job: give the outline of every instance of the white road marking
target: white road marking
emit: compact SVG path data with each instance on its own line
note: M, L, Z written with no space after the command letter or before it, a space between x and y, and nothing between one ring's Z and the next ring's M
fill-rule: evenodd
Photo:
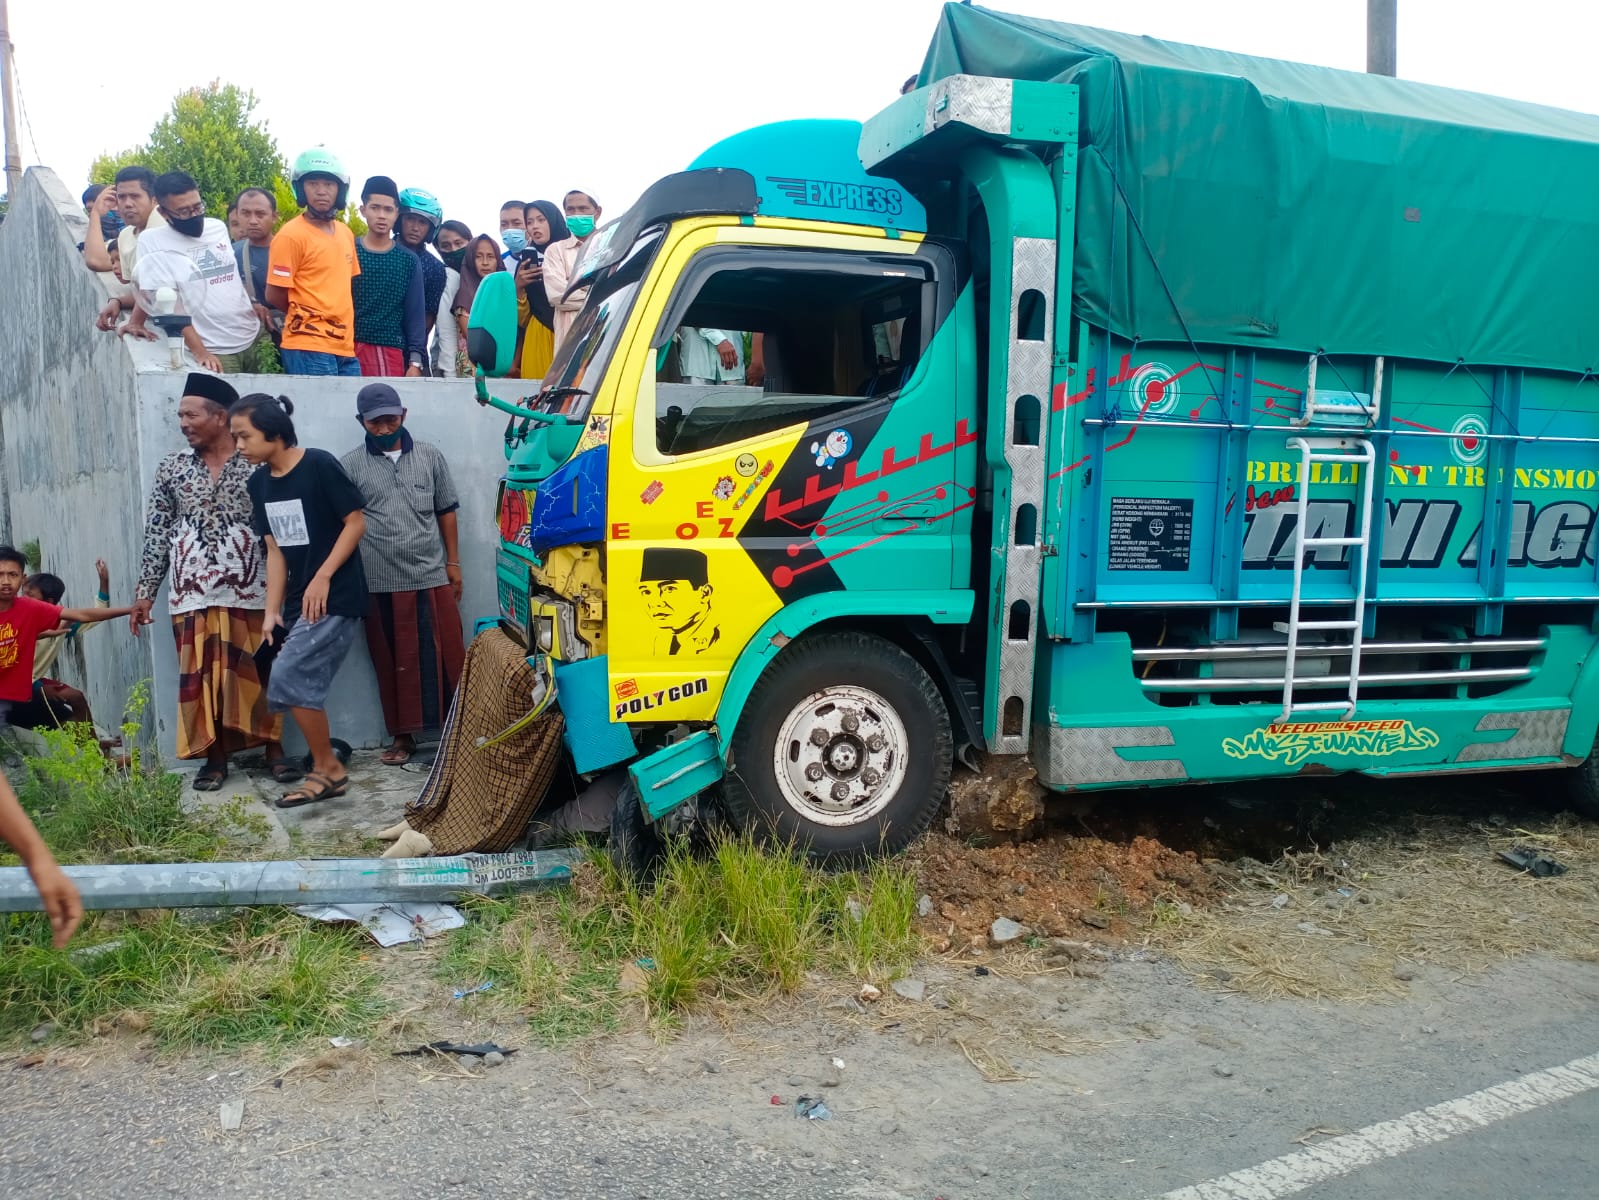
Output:
M1159 1200L1278 1200L1380 1161L1599 1088L1599 1054L1593 1054L1391 1120L1372 1125L1247 1169L1165 1193Z

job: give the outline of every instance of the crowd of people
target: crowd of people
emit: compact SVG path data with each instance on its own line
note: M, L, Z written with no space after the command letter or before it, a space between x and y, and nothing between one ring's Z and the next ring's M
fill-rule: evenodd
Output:
M317 147L296 158L289 177L300 212L278 228L277 197L265 186L242 189L222 220L208 214L196 179L183 170L157 175L142 165L123 166L110 185L93 185L81 198L90 223L81 251L87 267L107 275L112 297L95 319L100 330L154 340L160 336L139 293L172 286L190 323L180 332L188 352L202 369L215 373L374 376L471 376L465 325L478 287L485 275L505 270L515 275L520 328L511 375L541 379L585 296L566 294L579 253L603 211L588 191L571 190L561 200L508 201L500 208L498 233L474 232L459 220L447 220L434 194L378 174L364 181L358 207L366 229L359 237L340 219L350 200L350 176L336 155Z
M99 562L100 592L93 608L63 607L64 584L53 574L28 574L22 553L0 545L0 725L35 728L94 721L83 693L47 676L59 643L100 622L126 615L133 636L151 623L163 583L178 660L177 756L202 761L193 783L200 792L222 788L234 753L260 748L276 782L298 785L276 801L285 809L345 794L349 779L329 727L325 706L331 683L363 627L391 740L381 760L399 766L414 755L419 733L443 726L464 662L456 492L448 464L437 448L412 436L401 397L389 383L368 382L358 390L353 411L363 437L342 456L298 445L291 399L258 393L241 397L222 375L194 371L186 378L176 423L189 449L167 455L157 468L149 495L138 577L131 604L111 607L109 572ZM296 723L310 751L303 759L290 759L281 745L284 713Z
M176 418L188 448L163 458L150 489L138 580L131 604L112 607L108 567L97 561L100 588L93 608L65 606L63 581L49 573L28 574L25 554L0 545L0 726L32 728L94 722L85 696L47 674L63 642L103 622L126 616L134 637L154 621L155 598L170 579L167 606L178 657L177 753L180 759L204 759L193 780L199 792L222 788L234 753L259 748L276 782L292 787L275 801L286 809L346 795L350 777L331 734L326 708L331 684L363 624L391 741L381 761L400 766L415 753L417 734L443 724L464 664L455 488L444 455L406 429L407 410L391 384L371 381L360 388L354 405L363 440L340 457L298 444L291 400L262 393L241 396L219 375L195 371L187 377ZM15 849L40 889L58 947L65 943L83 915L79 893L54 861L4 777L0 775L0 840ZM310 754L293 760L283 752L282 723L286 712L300 729Z
M349 781L330 732L325 703L334 677L363 625L391 741L381 760L395 766L411 759L419 732L442 725L464 662L456 491L444 455L405 428L406 409L391 384L371 381L358 389L354 409L364 437L341 457L299 444L290 399L259 393L239 397L225 378L198 372L189 375L177 420L190 449L166 456L156 474L148 503L144 548L130 626L148 625L159 589L170 574L168 606L178 655L178 757L205 760L194 781L197 791L221 788L233 753L261 747L276 782L301 785L276 801L285 809L344 795ZM287 759L280 745L284 712L291 716L310 749L306 760Z

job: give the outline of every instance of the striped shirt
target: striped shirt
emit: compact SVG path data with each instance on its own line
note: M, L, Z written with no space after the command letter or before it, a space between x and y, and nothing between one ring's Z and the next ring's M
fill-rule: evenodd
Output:
M395 459L365 443L343 456L342 465L364 495L366 530L359 546L369 593L420 591L448 584L444 547L437 518L460 507L446 459L434 445L414 440L402 426L400 452Z

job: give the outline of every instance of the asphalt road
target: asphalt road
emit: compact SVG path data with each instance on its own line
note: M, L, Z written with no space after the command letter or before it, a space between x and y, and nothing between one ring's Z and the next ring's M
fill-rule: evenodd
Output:
M0 1195L70 1197L435 1197L738 1197L876 1200L1047 1197L1135 1200L1193 1187L1426 1108L1599 1052L1599 964L1521 961L1477 980L1421 979L1413 999L1386 1007L1261 1002L1203 992L1167 964L1110 963L1101 981L929 978L980 1012L1016 1016L1016 1029L1052 1010L1086 1043L1079 1054L1015 1054L1022 1082L985 1083L956 1049L936 1037L917 1043L908 1021L846 1026L817 1011L727 1032L706 1025L664 1045L633 1037L580 1054L527 1051L480 1079L453 1077L373 1053L336 1078L292 1079L276 1089L262 1065L223 1059L138 1063L122 1051L60 1052L50 1064L8 1072L0 1103ZM1468 1200L1473 1197L1594 1197L1599 1090L1587 1090L1289 1193L1255 1181L1205 1196L1266 1200L1290 1193L1316 1200ZM795 1120L789 1104L802 1091L822 1095L836 1115L828 1123ZM218 1106L245 1096L244 1127L222 1133ZM823 1062L836 1053L848 1062L842 1087L820 1089Z

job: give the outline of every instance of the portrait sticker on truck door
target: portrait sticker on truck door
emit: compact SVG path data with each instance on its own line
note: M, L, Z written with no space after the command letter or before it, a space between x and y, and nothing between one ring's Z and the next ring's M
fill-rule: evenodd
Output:
M1114 571L1185 571L1189 569L1193 516L1193 500L1161 497L1112 497L1110 516L1108 569Z

